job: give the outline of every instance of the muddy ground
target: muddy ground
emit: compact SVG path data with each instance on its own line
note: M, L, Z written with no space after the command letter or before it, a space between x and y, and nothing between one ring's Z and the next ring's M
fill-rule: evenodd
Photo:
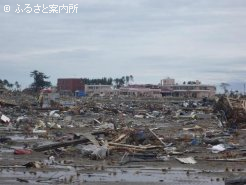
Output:
M137 112L129 113L119 113L115 114L107 110L88 111L84 114L73 114L72 117L74 128L64 126L61 129L53 128L46 129L48 134L27 134L21 128L17 129L14 126L10 131L6 129L6 125L2 124L0 131L2 137L7 137L12 139L6 143L1 143L0 156L0 184L86 184L90 185L99 184L118 184L122 185L129 184L140 185L147 184L191 184L204 185L209 184L220 185L224 184L224 179L234 177L246 177L246 161L245 142L246 130L242 128L232 132L218 126L218 120L214 117L202 119L182 118L174 118L178 109L182 109L178 103L166 100L158 101L142 100L138 102L120 99L116 101L108 99L107 104L116 104L116 107L124 107L117 105L131 103L135 105L135 110L143 109L150 113L155 110L161 111L161 115L153 117L136 118ZM83 134L98 131L98 127L93 120L100 119L102 123L107 123L111 120L115 120L115 124L119 129L110 132L121 134L126 132L125 126L132 129L141 129L155 128L155 133L162 138L165 143L172 144L169 148L176 147L175 151L167 153L163 146L158 149L144 152L150 154L157 153L165 158L161 160L156 158L146 159L123 157L126 151L122 150L111 150L107 158L94 160L82 155L75 146L67 147L57 153L52 150L41 152L33 152L28 155L15 155L14 150L25 146L32 148L37 145L46 144L57 139L58 135L69 136L75 133ZM212 135L222 143L232 145L235 147L216 154L211 152L212 145L207 144L201 139L196 140L193 144L194 136L203 137L205 132ZM47 118L41 115L49 110L31 110L28 116L38 119L47 120ZM197 164L184 164L179 162L175 157L192 157L196 160ZM42 168L25 168L25 163L39 161L45 164ZM64 125L64 120L51 118L54 121ZM192 128L196 126L200 126L185 132L182 128ZM54 160L51 165L48 158L54 156ZM97 100L97 103L105 104L105 100ZM0 110L5 113L8 108ZM12 111L16 114L14 107ZM157 140L156 144L161 145ZM7 116L11 117L10 112Z

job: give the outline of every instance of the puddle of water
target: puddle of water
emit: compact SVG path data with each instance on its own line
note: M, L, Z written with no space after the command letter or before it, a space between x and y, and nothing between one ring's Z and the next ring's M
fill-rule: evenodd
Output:
M15 170L9 169L3 169L0 173L0 184L8 184L6 183L14 184L18 184L17 178L28 180L29 184L34 184L32 185L41 184L51 184L51 182L54 183L58 181L60 182L64 181L65 178L68 179L76 173L73 171L45 171L34 171L27 171L27 169L26 168L18 169L16 168Z
M176 170L174 169L161 171L163 170L134 169L130 169L124 168L120 169L116 168L107 168L102 171L97 171L89 173L82 169L77 169L78 171L71 167L67 167L61 166L63 169L56 168L60 166L54 166L53 165L54 169L48 169L50 170L45 172L41 171L36 171L36 169L33 171L28 171L25 168L12 170L7 169L3 169L0 173L0 182L1 182L14 181L15 178L15 183L17 184L16 178L20 178L27 179L32 184L47 184L59 182L64 182L69 180L69 179L75 182L132 182L130 183L139 182L156 183L161 182L169 184L192 185L190 184L209 185L224 185L222 178L221 173L213 174L215 173L205 174L199 173L191 168L188 174L186 170ZM216 181L218 177L220 180ZM2 179L6 179L5 181Z
M151 183L151 182L155 183L156 182L164 182L172 184L184 184L185 182L188 184L192 184L207 185L211 184L218 185L224 185L224 183L221 178L220 181L222 182L212 181L211 180L211 176L210 176L203 174L199 174L196 172L190 172L187 175L187 171L163 171L165 172L153 170L144 170L134 169L136 170L129 169L126 171L124 170L112 169L110 170L106 170L105 172L86 174L81 174L84 181L93 182L101 181L110 182L147 182Z

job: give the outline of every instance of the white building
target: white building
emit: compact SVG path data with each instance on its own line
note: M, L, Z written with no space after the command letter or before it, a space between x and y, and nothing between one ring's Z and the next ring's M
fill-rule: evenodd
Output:
M167 96L184 97L200 98L207 97L211 97L215 96L216 92L216 87L212 85L209 85L201 84L201 82L197 80L196 81L192 81L182 84L175 84L175 80L173 79L168 78L166 79L161 80L161 92L163 96Z
M113 93L113 90L111 85L85 85L85 94L90 96L97 95L102 96L109 95Z
M139 97L145 97L160 98L162 97L161 90L160 88L149 88L148 86L142 85L130 85L132 86L125 87L121 87L118 91L118 95L128 96Z

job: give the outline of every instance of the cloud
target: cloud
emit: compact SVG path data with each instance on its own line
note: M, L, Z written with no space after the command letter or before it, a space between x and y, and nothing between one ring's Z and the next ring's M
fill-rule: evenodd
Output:
M19 3L22 7L26 3L30 3L32 7L37 4L67 4L71 3L79 5L78 14L29 14L25 13L19 14L12 12L6 13L0 10L0 22L1 26L0 35L0 73L2 77L12 80L19 79L20 83L27 85L31 82L29 75L30 71L37 69L49 75L54 84L57 77L92 77L111 76L115 77L130 74L134 75L136 83L158 83L161 78L169 76L175 78L179 81L199 79L207 83L218 83L222 81L243 81L245 72L246 28L246 1L242 0L201 0L197 1L191 0L134 0L117 1L113 0L72 0L68 2L64 0L57 1L43 0L28 0L24 2L16 0L1 0L0 8L7 4L14 10Z
M29 57L37 56L38 57L52 55L58 55L66 53L82 52L91 52L96 51L96 49L92 47L72 47L74 48L68 47L70 48L59 48L41 49L34 49L18 53L0 53L0 57L5 60L9 60L13 59L18 60L24 60L28 58Z

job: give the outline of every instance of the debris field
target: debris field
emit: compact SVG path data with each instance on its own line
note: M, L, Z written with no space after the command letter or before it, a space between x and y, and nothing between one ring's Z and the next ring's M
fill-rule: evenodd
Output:
M48 108L40 108L36 97L22 93L12 93L0 96L0 114L1 120L0 133L0 184L106 184L192 184L246 184L246 147L245 143L246 129L246 106L244 98L222 97L211 99L164 98L160 99L150 98L94 97L66 98L67 105L56 103Z

